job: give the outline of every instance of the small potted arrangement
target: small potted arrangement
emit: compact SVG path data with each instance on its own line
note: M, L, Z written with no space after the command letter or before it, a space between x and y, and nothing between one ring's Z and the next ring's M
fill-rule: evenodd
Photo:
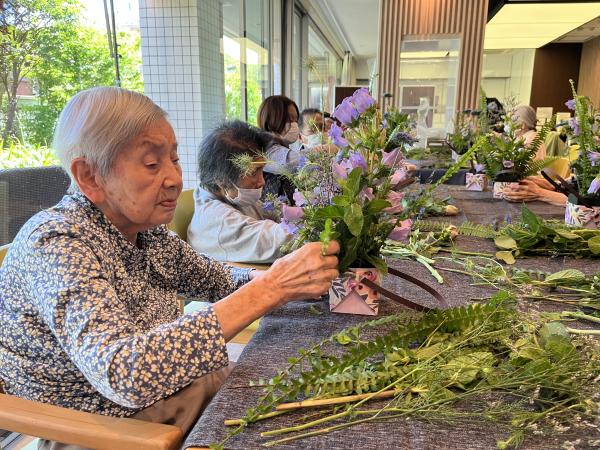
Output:
M336 156L321 152L309 152L301 163L300 169L291 178L297 189L294 199L298 208L288 207L283 210L283 221L293 222L295 238L285 250L292 250L307 242L320 240L326 246L332 238L338 240L341 246L339 270L342 276L333 282L330 292L330 310L334 312L374 315L378 312L379 293L361 282L365 279L379 284L388 267L380 252L387 239L398 240L407 239L410 234L412 221L402 216L404 193L398 190L412 181L402 150L414 142L413 127L407 115L392 111L384 117L366 88L361 88L341 103L332 114L343 126L333 125L329 133L330 139L340 150Z
M541 169L552 163L557 158L549 157L539 160L534 160L540 146L543 142L548 131L553 127L554 120L547 122L538 133L536 137L529 145L525 146L525 140L516 136L516 124L508 115L505 119L504 134L491 133L486 136L482 150L478 152L479 161L485 168L487 176L494 182L493 197L500 199L504 198L504 191L506 187L515 184L527 177L539 173Z
M575 116L571 119L569 132L571 141L579 145L579 156L571 165L573 176L570 183L562 183L559 189L567 195L567 200L565 214L565 223L572 225L600 230L600 113L594 107L588 97L578 95L571 79L571 84L573 91L573 99L566 102L567 106L575 111Z
M479 163L475 160L471 160L471 169L466 174L465 184L466 186L466 190L475 191L483 191L487 190L488 184L488 180L487 176L485 172L485 166Z
M452 153L452 160L457 161L459 157L465 153L472 145L474 141L475 132L477 124L473 117L479 116L479 112L468 109L457 113L454 123L454 132L447 135L446 142Z

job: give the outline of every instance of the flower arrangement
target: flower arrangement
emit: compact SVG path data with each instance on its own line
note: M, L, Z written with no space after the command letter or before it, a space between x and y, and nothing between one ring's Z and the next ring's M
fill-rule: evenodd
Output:
M535 174L555 160L555 158L549 157L539 160L534 159L548 132L555 125L553 120L546 122L535 138L527 147L523 138L516 136L517 127L513 119L508 114L505 118L504 133L500 134L488 134L482 149L478 154L478 162L482 163L488 176L495 181L502 182L517 182L527 177Z
M575 116L569 121L569 131L571 142L579 144L580 149L578 158L572 164L574 179L578 195L571 194L571 203L578 203L589 207L600 206L600 111L595 110L594 106L588 98L577 94L572 80L570 80L573 93L573 99L566 102L566 106L575 112Z
M454 123L454 132L448 134L446 141L451 150L458 155L464 154L473 143L477 127L477 122L473 119L479 115L473 115L471 110L464 110L464 111L457 113Z
M360 88L349 98L345 98L332 115L341 122L342 127L334 124L329 133L332 142L341 150L334 156L319 152L308 153L293 180L297 190L294 196L297 208L287 207L282 210L284 223L289 224L296 237L288 246L291 251L306 242L321 240L324 244L336 238L341 244L340 269L342 273L351 267L373 267L385 273L388 267L381 256L381 249L387 239L406 239L410 233L411 220L402 216L404 193L397 190L411 179L401 150L413 143L412 126L407 116L394 110L383 116L366 88Z

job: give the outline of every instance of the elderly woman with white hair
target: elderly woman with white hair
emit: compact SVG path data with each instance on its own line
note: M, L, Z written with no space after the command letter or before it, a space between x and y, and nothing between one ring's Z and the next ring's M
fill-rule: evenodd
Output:
M112 86L85 90L73 97L62 112L55 133L54 147L72 180L71 191L57 205L32 217L18 233L0 271L0 387L9 394L88 412L176 424L186 432L227 374L228 358L225 342L261 315L292 300L315 297L326 292L336 272L338 244L333 241L323 253L319 243L309 244L276 262L265 272L231 268L198 253L164 226L172 220L182 184L176 138L163 110L144 95ZM209 299L215 304L206 309L181 316L176 295ZM63 444L45 442L45 448L59 448Z

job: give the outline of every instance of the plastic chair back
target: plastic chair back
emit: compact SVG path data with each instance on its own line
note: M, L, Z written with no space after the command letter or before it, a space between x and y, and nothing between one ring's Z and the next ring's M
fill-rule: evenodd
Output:
M579 145L575 144L576 145L571 145L569 149L569 157L570 161L572 161L576 160L579 156Z
M176 233L183 240L187 241L187 230L194 213L194 206L193 189L186 190L183 190L179 197L175 211L173 221L168 226L168 228Z

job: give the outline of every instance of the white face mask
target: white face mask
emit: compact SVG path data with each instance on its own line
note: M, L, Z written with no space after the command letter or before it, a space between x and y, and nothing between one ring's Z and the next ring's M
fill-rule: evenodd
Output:
M316 133L305 137L306 142L305 145L308 148L312 148L318 146L322 144L322 138L320 133Z
M299 137L300 133L299 127L297 122L294 122L290 123L289 128L285 133L281 135L282 139L288 142L292 143L297 141Z
M226 193L226 198L233 204L240 206L254 205L255 203L259 201L262 195L262 188L253 189L249 189L241 188L235 185L238 192L237 196L233 198Z

